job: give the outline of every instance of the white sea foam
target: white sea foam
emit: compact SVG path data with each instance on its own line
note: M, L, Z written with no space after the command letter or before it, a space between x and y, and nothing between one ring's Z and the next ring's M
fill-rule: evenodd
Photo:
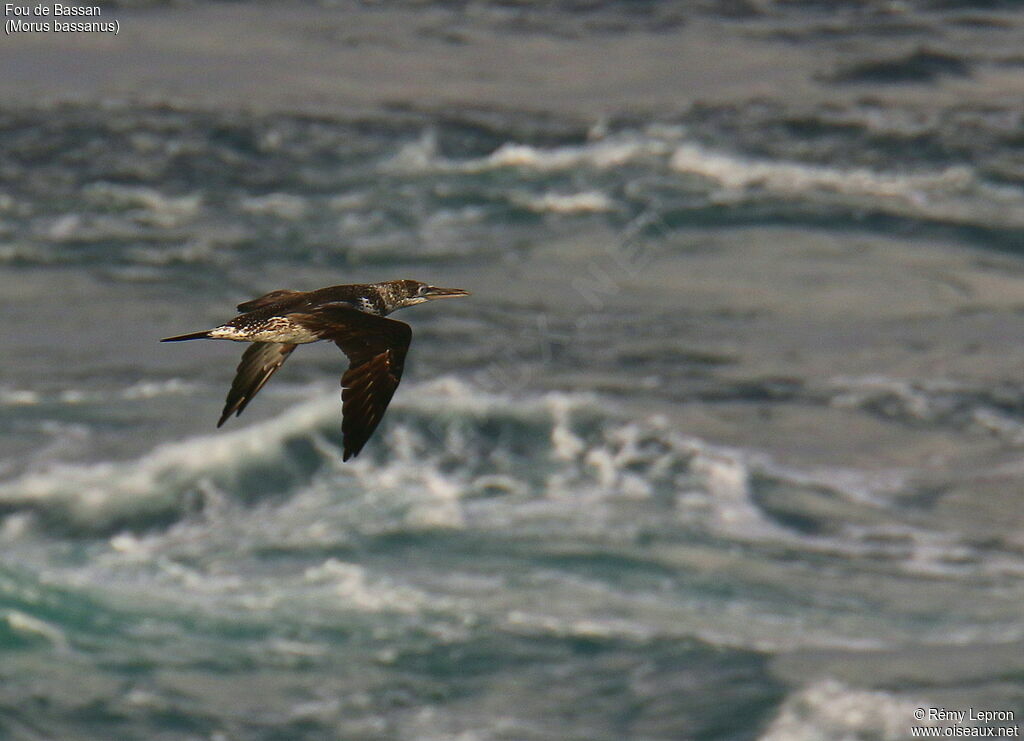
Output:
M13 482L0 486L0 503L47 504L63 508L70 520L81 525L103 527L104 523L128 514L173 510L180 506L180 498L204 479L229 482L242 473L248 463L274 462L287 470L288 462L282 459L284 442L336 416L336 410L323 403L308 403L271 422L220 435L194 438L182 442L162 444L138 460L121 463L108 462L86 465L57 463L43 471L30 473Z
M1011 415L986 402L985 389L946 379L904 379L873 375L861 377L837 377L828 382L829 390L833 395L830 400L831 405L843 408L871 408L887 415L939 425L969 426L989 432L1013 444L1024 444L1024 425Z
M50 623L17 610L7 610L4 614L7 624L13 631L27 635L40 637L48 641L57 649L65 651L70 647L66 636L63 631Z
M32 406L42 404L62 404L75 405L89 403L101 403L116 399L140 401L167 395L177 395L189 393L194 390L196 384L177 378L162 381L145 381L134 384L119 391L103 391L69 388L46 394L34 390L0 387L0 406Z
M749 483L749 467L740 456L723 451L714 451L698 441L693 441L694 453L693 470L702 476L712 504L712 523L714 528L721 533L749 538L786 537L784 530L768 519L763 512L752 500Z
M979 180L974 170L965 166L952 166L933 172L916 173L884 172L861 167L843 168L780 160L755 159L712 150L695 143L685 143L676 148L669 160L669 165L675 172L703 177L717 183L723 191L717 196L731 202L746 193L767 192L786 197L810 198L816 193L826 197L831 194L869 199L876 207L887 211L949 222L974 222L985 220L1009 226L1024 226L1024 196L1019 189L985 183Z
M908 699L886 692L854 688L833 679L824 679L804 687L786 699L776 716L758 741L840 741L858 739L866 741L901 741L907 738L909 726L927 726L936 724L915 719L914 713L918 708L936 707L935 703L917 699Z
M508 613L505 619L504 628L512 632L570 637L598 638L603 639L612 638L637 641L649 640L657 636L650 626L633 621L613 618L592 618L574 619L531 613L520 610L513 610Z
M262 196L244 197L240 202L240 207L243 212L259 215L266 215L285 220L298 220L306 214L308 205L304 198L290 194L282 193L273 193Z
M695 174L710 178L729 189L763 188L785 193L804 193L813 189L825 189L843 193L902 198L915 203L922 203L929 192L961 192L977 184L970 169L963 167L951 167L933 174L893 174L877 172L864 168L845 169L783 161L755 160L713 151L689 142L677 148L670 158L670 166L677 172Z
M59 241L66 241L76 236L82 223L82 217L78 214L65 214L54 220L50 226L49 231L49 237L54 240Z
M198 194L175 196L166 195L154 189L140 186L127 186L104 182L97 182L83 188L83 195L89 200L101 206L117 209L137 209L147 214L146 220L156 225L167 228L179 225L192 219L200 210L202 203L202 196Z
M400 171L430 171L476 173L508 168L515 168L540 172L556 172L584 166L605 169L618 167L642 159L663 158L672 151L671 142L651 134L629 132L609 136L582 144L551 147L543 147L511 142L504 143L485 157L462 160L447 159L439 154L436 133L428 130L418 140L404 144L394 156L382 166L385 170Z
M515 478L505 489L526 491L539 486L548 498L565 501L644 499L660 491L674 492L680 517L728 540L775 543L826 554L899 558L903 571L953 578L985 569L988 559L976 559L974 549L952 533L936 533L909 525L900 526L898 537L885 533L887 525L870 526L850 525L836 534L818 535L797 531L779 521L756 500L750 479L755 475L791 485L821 489L855 505L877 509L880 517L907 482L907 471L893 469L864 471L851 468L822 467L805 469L779 463L766 454L714 445L669 428L664 418L626 422L591 397L550 394L525 404L499 396L480 394L449 378L437 381L437 392L418 394L416 404L443 429L445 417L528 417L547 427L551 465L542 471L539 482ZM454 492L451 499L440 498L444 507L455 508L456 499L478 490L472 481L439 474L421 439L414 444L404 431L401 464L379 479L375 467L364 484L395 486L400 479L421 485L435 476ZM598 429L586 434L580 418L596 414ZM462 524L463 518L452 512L439 516L439 524L451 516L451 524ZM454 410L450 401L433 406L446 395L459 400ZM449 448L451 440L441 440L441 449Z
M133 400L144 400L166 395L177 395L191 393L195 388L195 384L176 378L172 378L165 381L143 381L126 388L120 393L121 398Z
M521 205L530 210L542 213L566 214L597 213L611 211L615 206L613 201L605 194L599 191L585 191L576 193L564 193L550 192L539 195L524 193L513 193L511 197L512 201Z
M508 633L641 641L693 637L717 646L771 651L801 647L878 647L911 633L900 623L831 604L809 625L805 611L789 611L788 575L742 565L766 547L842 556L885 556L885 567L951 579L983 568L969 558L944 570L948 560L973 556L954 534L930 534L906 525L883 538L879 527L848 528L832 536L810 536L781 524L757 501L757 477L790 475L764 454L715 446L677 431L665 417L628 420L593 396L542 394L527 398L486 393L458 379L442 377L396 399L387 425L361 457L342 465L337 444L337 399L334 393L296 407L270 421L224 433L162 445L133 461L86 466L61 466L23 476L0 487L0 503L60 516L85 530L162 513L178 513L193 492L209 504L201 516L144 534L116 533L83 573L61 576L60 584L118 583L110 589L126 598L143 583L151 599L173 601L183 586L197 603L254 615L301 610L306 621L330 621L337 612L465 615L485 613ZM530 570L530 582L510 592L502 579L475 589L468 605L461 577L432 574L426 580L345 557L316 555L382 535L426 531L439 538L462 531L518 553L518 535L576 555L650 563L653 573L670 567L692 575L724 566L764 587L755 599L696 597L666 586L622 586L594 573L575 575L572 569ZM279 548L307 561L298 572L252 575L223 561ZM265 474L279 480L294 467L297 446L308 461L292 477L289 494L252 505L250 485ZM637 528L694 527L698 542L637 546ZM1015 626L1002 622L972 636L1009 635ZM808 474L823 486L830 486L827 471ZM833 485L832 495L863 501ZM955 625L934 631L946 641ZM913 627L914 640L930 640Z
M7 387L0 387L0 404L7 406L29 406L38 404L40 401L40 395L37 391L18 389Z
M58 507L65 510L68 518L81 525L103 526L104 522L132 513L160 512L180 508L182 496L195 491L207 481L229 489L255 468L272 468L280 472L291 472L294 465L286 446L290 440L315 438L318 430L336 426L338 398L333 394L298 406L272 420L236 430L160 445L135 461L81 465L56 463L41 471L35 471L0 486L0 503ZM451 437L459 420L483 418L492 413L542 419L548 410L544 398L523 405L498 396L482 393L454 379L446 378L424 385L422 393L409 393L393 409L429 415L435 432ZM445 504L457 498L456 486L435 470L412 471L401 466L377 468L366 455L344 468L352 474L380 476L385 484L388 478L414 476L420 488ZM64 401L70 403L80 400L73 392L65 392ZM152 393L153 389L137 389L135 393Z
M685 132L674 127L649 127L643 130L619 132L580 144L549 147L507 142L486 156L457 161L440 155L436 135L428 130L420 139L405 144L384 166L384 170L472 174L508 168L543 173L560 172L580 168L613 169L637 163L711 181L710 200L732 204L769 195L778 198L845 204L858 208L868 207L892 214L947 223L986 223L1010 228L1024 226L1024 194L1017 188L983 181L972 167L952 166L932 171L907 172L854 166L840 167L782 159L755 158L713 149L684 138ZM615 210L615 202L601 191L584 191L574 194L557 192L512 196L529 209L547 213L578 214Z
M546 148L510 143L503 144L484 159L467 162L461 168L467 171L480 171L510 167L514 167L545 172L570 169L585 165L603 169L618 167L640 158L661 155L667 150L667 145L660 141L634 136L624 136L605 139L583 145Z
M358 564L344 562L330 557L320 565L307 569L303 576L306 583L318 585L328 585L336 594L346 608L375 612L385 611L416 612L429 602L426 594L410 587L392 584L388 579L381 577L371 578L364 567Z
M396 154L382 164L380 168L386 172L414 172L434 169L438 159L438 150L436 129L428 128L422 132L419 138L402 144Z
M987 561L954 534L939 534L905 524L896 538L873 525L852 524L824 535L795 530L757 500L754 477L819 490L858 506L878 509L880 523L892 497L904 484L901 472L862 472L851 469L801 469L780 465L763 453L720 447L672 429L664 418L627 420L595 397L554 393L527 398L487 393L448 376L415 388L396 399L385 427L362 456L342 465L337 442L337 397L333 394L305 403L267 422L160 446L135 461L86 465L53 463L0 485L0 502L13 509L51 511L79 527L104 529L116 522L180 517L200 502L209 514L233 499L251 500L266 478L277 495L308 490L318 472L326 468L334 488L388 493L393 503L377 513L383 526L413 530L466 529L473 522L466 507L482 497L513 493L558 507L588 501L588 515L573 525L604 534L611 527L628 539L631 525L609 521L616 508L653 499L675 502L678 522L728 542L773 543L818 553L896 559L903 570L953 578L985 569ZM112 547L126 554L134 550L132 542L115 541ZM498 448L493 438L495 423L504 428ZM180 390L136 388L139 395ZM494 510L494 517L511 516L512 511ZM515 516L532 517L526 507Z

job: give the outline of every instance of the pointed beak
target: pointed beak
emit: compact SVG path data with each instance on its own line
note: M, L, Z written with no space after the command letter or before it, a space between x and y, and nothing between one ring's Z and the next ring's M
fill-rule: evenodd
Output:
M471 295L469 291L463 289L451 288L441 288L430 286L425 296L428 300L466 296Z

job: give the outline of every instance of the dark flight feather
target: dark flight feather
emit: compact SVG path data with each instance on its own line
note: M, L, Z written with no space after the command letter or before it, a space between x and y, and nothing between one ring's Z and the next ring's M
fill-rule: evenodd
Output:
M240 415L251 400L282 365L297 345L293 344L254 342L246 349L236 370L236 375L226 398L225 406L216 427L221 427L232 414Z
M366 313L341 305L336 304L321 307L309 314L291 314L291 318L326 339L333 340L350 360L350 366L341 378L343 406L342 426L344 447L343 460L356 456L376 429L400 382L412 334L410 326L402 322Z

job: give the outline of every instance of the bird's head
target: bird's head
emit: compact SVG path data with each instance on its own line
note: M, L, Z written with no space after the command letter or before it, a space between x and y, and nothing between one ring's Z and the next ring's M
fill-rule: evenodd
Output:
M417 281L405 279L391 282L385 285L391 295L389 303L393 303L395 309L414 305L435 299L450 298L470 295L469 291L453 288L441 288Z

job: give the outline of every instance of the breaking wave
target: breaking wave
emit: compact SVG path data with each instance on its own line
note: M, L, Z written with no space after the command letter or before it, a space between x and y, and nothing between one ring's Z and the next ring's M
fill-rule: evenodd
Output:
M816 741L820 739L862 739L866 741L899 741L906 738L907 730L911 725L936 725L914 719L914 711L922 707L934 707L935 704L912 698L904 698L888 692L855 688L833 679L823 679L800 689L785 700L778 713L765 732L759 736L759 741Z
M901 570L954 577L992 567L971 545L952 534L926 531L913 523L892 520L891 501L907 485L900 471L864 473L851 469L801 470L775 462L765 454L713 446L672 427L664 417L629 419L591 397L553 393L524 400L485 393L450 378L413 388L393 405L383 429L359 459L342 466L335 395L299 405L271 420L234 431L163 444L135 460L84 465L57 462L0 485L0 508L18 519L20 532L31 526L91 536L164 529L186 519L206 517L222 506L249 508L264 502L287 502L323 488L356 502L375 491L374 511L363 511L350 525L363 534L399 529L414 531L441 529L499 531L514 524L521 533L566 528L582 537L608 538L623 543L682 532L717 543L746 543L762 548L881 560ZM1013 554L1002 554L1002 569L1024 570ZM802 503L796 520L789 502L796 498ZM168 390L139 387L132 393L147 394ZM580 517L577 505L585 505L588 515Z

